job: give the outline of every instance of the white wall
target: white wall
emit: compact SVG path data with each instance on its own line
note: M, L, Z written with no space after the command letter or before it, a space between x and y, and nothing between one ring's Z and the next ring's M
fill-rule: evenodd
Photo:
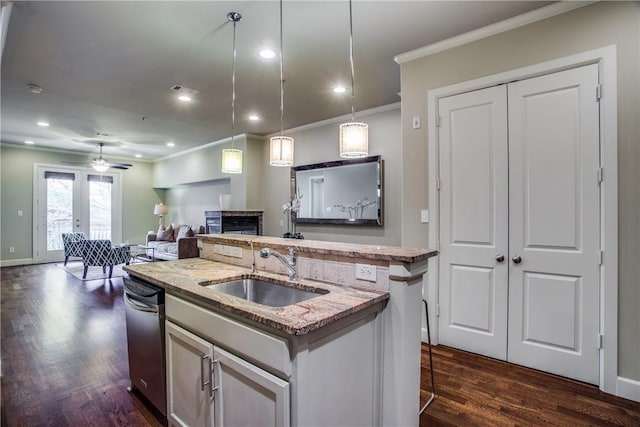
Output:
M401 155L400 114L399 105L392 105L374 112L361 112L356 118L369 124L369 155L381 155L384 163L384 226L331 225L327 224L313 225L298 225L296 231L302 233L306 239L400 246L401 236ZM284 132L295 139L295 166L339 160L338 141L338 127L340 123L348 121L345 117ZM268 138L264 142L264 169L262 183L264 202L264 235L279 236L286 232L286 218L282 211L282 205L290 201L290 168L268 166L269 155ZM280 226L281 220L285 226Z
M209 210L220 210L219 194L230 194L230 179L222 179L216 181L193 184L180 186L168 189L165 194L165 203L168 207L168 213L164 220L164 224L174 223L179 224L200 225L204 225L204 211Z

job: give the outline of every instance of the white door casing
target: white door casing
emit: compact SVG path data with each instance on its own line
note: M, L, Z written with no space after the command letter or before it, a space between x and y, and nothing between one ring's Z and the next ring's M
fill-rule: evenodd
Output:
M599 141L598 102L595 94L598 83L598 65L594 64L508 84L509 116L509 216L509 258L519 257L519 264L510 259L508 361L591 383L598 384L599 286L599 237L600 233L598 172L599 164Z
M598 65L592 65L439 99L440 226L439 301L441 311L439 338L441 343L584 381L598 384L599 288L599 192L597 176L599 164L598 106L595 91L598 81Z
M506 86L502 85L441 99L438 106L441 119L439 131L440 149L440 282L439 302L441 310L439 339L444 344L501 359L507 359L507 284L508 264L506 260L508 247L507 224L508 219L507 116Z
M105 173L98 173L83 167L64 166L48 164L39 164L35 163L33 173L33 210L34 214L33 225L33 262L52 262L64 260L63 251L47 251L47 184L44 175L45 171L50 171L75 174L75 178L73 182L73 231L83 232L89 236L89 193L87 175L104 175L113 177L111 204L111 240L115 245L122 241L122 174L118 171L112 171Z

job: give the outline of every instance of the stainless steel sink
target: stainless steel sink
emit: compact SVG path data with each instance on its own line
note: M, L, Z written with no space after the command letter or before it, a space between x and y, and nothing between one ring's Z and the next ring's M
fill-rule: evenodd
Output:
M212 290L230 295L260 304L272 307L281 307L293 304L310 299L329 292L329 291L322 289L307 290L283 285L278 283L260 279L248 278L215 284L203 285Z

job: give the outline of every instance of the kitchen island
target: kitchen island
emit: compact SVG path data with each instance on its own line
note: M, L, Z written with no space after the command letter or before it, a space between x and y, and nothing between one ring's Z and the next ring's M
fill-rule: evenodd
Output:
M228 404L235 390L238 396L247 394L247 387L262 391L253 405L255 418L277 425L325 425L346 424L389 425L417 425L419 404L421 301L422 276L426 271L427 260L436 251L387 247L234 235L199 235L200 258L132 266L126 268L131 275L162 287L167 291L167 382L172 382L171 360L185 354L180 346L189 340L204 338L212 347L210 356L204 347L197 357L211 357L214 373L228 376L217 379L229 391L217 392L228 397L211 404ZM281 307L268 307L215 291L215 286L204 286L248 277L261 278L298 287L320 289L325 293L306 301ZM284 266L275 258L262 259L258 254L265 246L284 254L292 248L298 256L297 268L300 279L294 283L286 279ZM251 362L248 372L259 372L258 377L235 382L229 378L238 378L239 363ZM234 417L232 408L220 406L219 412L226 414L228 423ZM182 399L169 391L169 400ZM215 391L211 391L211 400L215 401ZM193 348L194 342L184 348Z

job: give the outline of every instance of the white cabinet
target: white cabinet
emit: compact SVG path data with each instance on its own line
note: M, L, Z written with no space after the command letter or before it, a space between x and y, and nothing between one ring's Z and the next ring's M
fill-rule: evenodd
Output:
M166 329L167 337L167 367L168 421L173 426L247 426L270 425L281 427L289 427L289 384L265 371L177 325L167 321Z
M212 393L209 379L211 372L209 368L210 361L213 357L214 347L211 343L168 321L166 325L167 383L167 417L170 425L195 427L204 426L214 426Z
M168 419L171 425L180 426L320 426L357 425L382 426L382 329L380 312L383 304L372 306L353 315L302 336L289 335L215 311L198 302L167 294L165 307L166 317Z
M250 363L218 347L214 347L214 375L217 389L215 399L215 420L217 426L273 426L284 427L290 425L289 414L289 383L270 374Z

